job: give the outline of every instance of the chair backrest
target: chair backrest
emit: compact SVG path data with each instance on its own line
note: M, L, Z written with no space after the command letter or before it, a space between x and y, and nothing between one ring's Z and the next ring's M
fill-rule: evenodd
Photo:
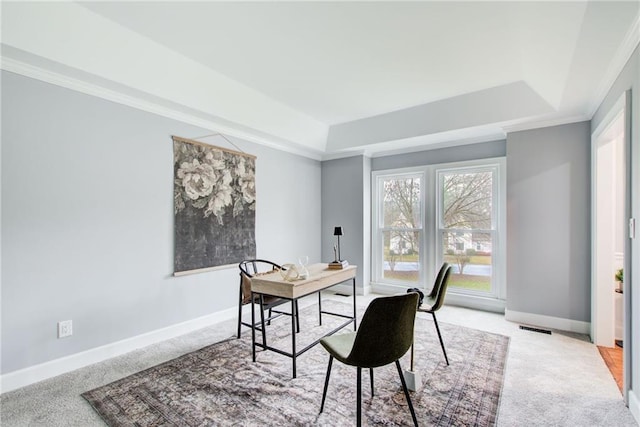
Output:
M252 259L248 260L244 260L238 264L240 272L240 284L242 292L242 303L245 304L249 303L251 299L251 277L261 274L281 269L281 266L271 261L260 259Z
M431 310L433 312L437 311L443 304L446 292L448 285L450 275L452 270L451 266L447 266L442 279L440 283L438 292L432 305Z
M419 297L417 293L411 293L376 298L369 305L359 326L351 352L345 362L351 365L371 368L385 365L394 362L404 355L413 343L414 326Z
M450 266L447 262L444 262L441 267L437 275L432 288L427 298L434 299L436 298L441 287L446 271Z

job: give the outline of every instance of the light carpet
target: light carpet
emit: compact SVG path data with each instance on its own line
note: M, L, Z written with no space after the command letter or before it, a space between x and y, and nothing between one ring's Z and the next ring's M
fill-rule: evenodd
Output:
M135 425L148 426L178 425L182 426L209 425L223 426L306 425L334 426L355 424L355 368L336 362L333 368L324 413L318 414L329 354L319 345L299 357L297 378L293 379L290 359L276 353L259 351L255 364L251 359L251 336L248 330L240 339L231 339L217 343L82 394L109 426ZM415 343L415 369L422 376L422 387L411 395L419 423L424 426L474 425L485 426L495 425L509 341L509 337L444 323L440 325L451 365L446 366L432 320L418 318L416 322ZM395 365L375 369L375 396L371 399L366 370L363 376L363 423L371 425L411 425L411 420ZM317 305L301 310L301 333L297 335L297 349L301 348L334 327L341 319L324 315L322 327L317 325ZM276 320L267 330L270 345L290 349L291 326L288 318ZM348 314L352 308L347 304L331 301L323 302L323 308ZM408 370L410 361L408 353L400 362Z

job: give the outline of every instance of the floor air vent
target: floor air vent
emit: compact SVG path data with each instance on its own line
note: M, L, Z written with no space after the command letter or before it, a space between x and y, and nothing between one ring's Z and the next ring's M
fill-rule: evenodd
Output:
M553 333L549 330L547 330L533 327L521 325L519 327L520 329L529 331L541 333L550 335Z

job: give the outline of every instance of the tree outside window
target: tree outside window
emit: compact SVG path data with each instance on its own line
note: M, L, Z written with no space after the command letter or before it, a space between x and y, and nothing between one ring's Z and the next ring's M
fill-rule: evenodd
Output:
M421 211L421 178L417 176L387 177L383 182L383 206L382 219L384 252L383 257L383 275L385 279L413 282L418 282L420 275L420 242L422 230Z
M441 194L442 200L440 217L444 260L453 265L453 274L451 278L451 286L475 290L489 291L491 287L492 266L491 253L492 241L491 232L492 228L493 178L493 171L455 171L441 173Z

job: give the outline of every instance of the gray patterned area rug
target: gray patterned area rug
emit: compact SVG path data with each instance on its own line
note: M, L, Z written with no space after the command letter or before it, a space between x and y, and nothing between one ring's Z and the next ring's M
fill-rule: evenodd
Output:
M228 339L87 392L82 395L110 426L343 426L356 425L356 369L336 361L333 366L324 412L318 414L329 356L319 344L298 358L297 378L293 379L291 359L273 352L258 351L256 363L251 360L251 333L247 330L240 339ZM444 323L440 324L451 366L446 365L430 315L419 314L416 324L415 341L415 368L422 378L422 388L411 395L420 426L490 426L495 424L509 342L508 337ZM371 397L367 370L363 370L363 424L368 425L402 426L413 424L394 364L374 370L375 396ZM297 336L297 349L302 348L341 321L325 315L322 326L318 325L317 305L301 310L301 332ZM269 344L290 349L291 331L290 318L286 316L267 326ZM333 301L325 301L322 308L349 314L350 305ZM401 361L403 369L410 368L409 352Z

